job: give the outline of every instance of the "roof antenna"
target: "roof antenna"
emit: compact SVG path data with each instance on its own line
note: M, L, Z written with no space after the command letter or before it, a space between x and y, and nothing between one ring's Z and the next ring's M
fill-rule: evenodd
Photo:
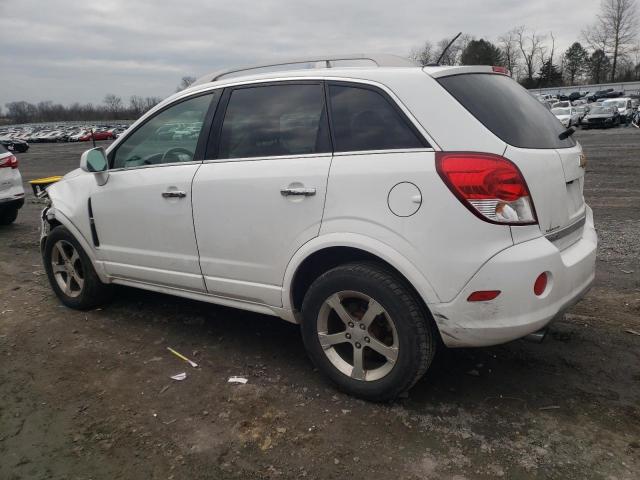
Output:
M440 56L437 61L433 64L426 65L429 66L439 66L441 61L449 49L455 41L459 38L462 33L463 32L459 32L449 43L443 50Z

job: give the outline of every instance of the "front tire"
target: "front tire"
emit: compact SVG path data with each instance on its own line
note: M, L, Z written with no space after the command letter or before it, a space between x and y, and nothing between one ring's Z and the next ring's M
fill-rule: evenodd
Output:
M91 309L106 303L111 297L112 287L101 282L94 269L90 259L72 234L63 226L56 226L47 237L43 254L44 265L51 286L55 293L62 303L71 308L81 310Z
M411 388L424 374L433 360L437 342L437 334L431 318L406 282L394 272L376 263L348 263L328 271L314 281L305 296L302 307L302 335L307 352L314 364L342 390L352 395L371 401L389 401Z

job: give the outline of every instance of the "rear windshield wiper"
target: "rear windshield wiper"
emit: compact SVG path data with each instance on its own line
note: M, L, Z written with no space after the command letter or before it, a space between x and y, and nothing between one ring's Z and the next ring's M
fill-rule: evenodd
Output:
M564 140L571 136L575 133L575 129L573 127L569 127L564 131L559 134L558 137L560 140Z

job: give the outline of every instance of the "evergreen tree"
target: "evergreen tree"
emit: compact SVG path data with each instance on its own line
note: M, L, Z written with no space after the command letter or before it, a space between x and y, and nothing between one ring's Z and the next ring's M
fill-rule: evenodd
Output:
M575 42L564 54L563 61L563 70L570 86L576 84L576 78L581 76L588 68L589 58L588 53L579 42Z
M461 65L479 65L504 66L504 56L502 51L492 43L483 39L478 40L471 40L462 53L461 58Z

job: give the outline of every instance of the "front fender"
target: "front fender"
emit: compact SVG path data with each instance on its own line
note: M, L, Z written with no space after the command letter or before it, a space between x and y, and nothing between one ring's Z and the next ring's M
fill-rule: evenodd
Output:
M65 227L74 237L80 244L82 248L89 258L93 265L97 275L103 283L109 283L110 281L102 265L97 258L94 249L89 241L82 232L71 220L66 214L59 210L53 204L43 211L43 222L52 223L58 223ZM40 242L42 252L44 251L44 247L48 233L44 231L44 224Z
M305 259L314 253L330 247L349 247L361 250L380 258L394 267L409 281L427 304L441 302L428 279L406 258L390 246L368 236L352 233L331 233L314 238L302 246L294 255L287 266L283 280L282 301L283 309L293 312L292 285L296 272Z

